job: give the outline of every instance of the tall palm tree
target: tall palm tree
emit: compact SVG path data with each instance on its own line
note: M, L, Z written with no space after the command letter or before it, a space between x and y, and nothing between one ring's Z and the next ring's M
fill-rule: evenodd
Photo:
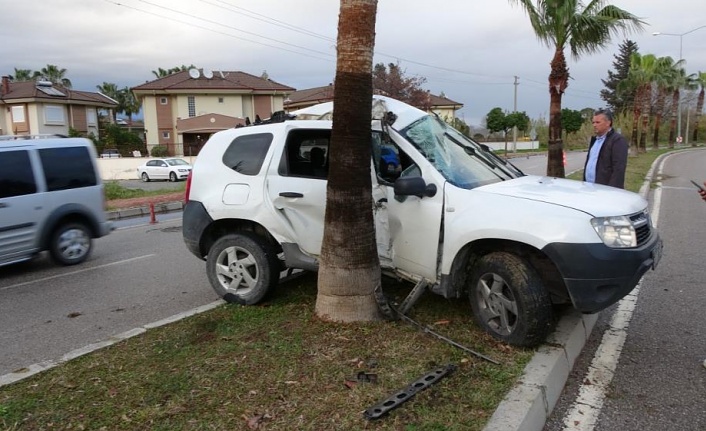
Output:
M687 74L683 67L684 63L684 59L675 63L675 69L670 82L669 87L672 92L672 108L670 125L669 144L669 148L674 148L674 144L676 140L677 121L678 117L678 111L680 108L680 95L681 89L695 89L695 74Z
M12 82L20 82L31 81L33 78L33 74L31 70L29 69L22 69L14 68L14 73L11 77Z
M607 5L605 0L592 0L584 7L582 0L509 0L511 4L520 4L527 14L536 36L545 45L555 50L549 76L550 107L549 112L549 143L547 176L564 177L564 167L562 162L563 144L561 137L561 102L562 96L568 86L569 74L564 51L568 47L573 58L577 60L584 54L592 54L604 49L611 40L611 35L621 32L627 33L631 30L641 30L645 23L629 12L612 5Z
M114 122L116 121L117 113L124 111L124 98L122 92L115 83L102 82L104 83L96 86L99 92L109 97L117 102L118 104L115 108L111 110L113 121Z
M35 76L41 77L43 79L62 86L68 88L72 87L71 81L65 77L67 70L64 68L60 68L55 65L48 64L46 67L42 68L39 72L35 72Z
M651 54L643 56L638 51L630 55L630 67L628 73L627 78L618 84L618 87L623 93L630 89L634 90L633 101L633 117L630 141L630 151L631 155L637 155L639 151L640 120L645 109L645 105L649 106L646 101L651 93L652 77L656 64L656 57Z
M139 99L135 97L134 93L126 86L122 91L121 89L123 106L121 112L124 112L128 117L130 125L132 122L132 115L138 113L141 108L141 103Z
M657 68L654 76L657 89L657 95L654 107L655 116L654 119L653 144L653 149L658 149L659 145L659 136L662 120L665 110L665 103L669 93L669 84L675 71L675 63L672 58L667 56L658 58Z
M700 87L700 91L698 96L695 116L694 125L692 144L693 145L697 144L698 134L698 130L699 124L701 117L704 104L705 91L706 85L706 72L699 71L696 77L696 82Z
M372 154L371 141L372 66L375 32L377 0L341 0L340 7L337 43L337 59L334 92L334 112L329 161L330 165L328 180L324 232L318 277L318 291L315 310L317 315L330 320L346 322L376 320L382 317L375 296L375 290L381 284L381 273L375 240L370 162Z

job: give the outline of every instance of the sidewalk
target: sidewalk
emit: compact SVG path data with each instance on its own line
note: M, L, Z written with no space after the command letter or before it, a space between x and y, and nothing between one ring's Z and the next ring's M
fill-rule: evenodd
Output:
M176 192L168 194L156 196L108 201L107 204L110 209L106 211L106 216L108 220L114 221L128 218L150 216L153 210L155 214L177 211L182 211L184 204L184 192Z

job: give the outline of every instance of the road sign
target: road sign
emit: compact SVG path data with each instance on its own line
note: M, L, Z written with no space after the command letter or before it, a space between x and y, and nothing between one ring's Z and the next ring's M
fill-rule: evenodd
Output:
M682 136L678 136L676 140L677 143L681 144L682 142Z

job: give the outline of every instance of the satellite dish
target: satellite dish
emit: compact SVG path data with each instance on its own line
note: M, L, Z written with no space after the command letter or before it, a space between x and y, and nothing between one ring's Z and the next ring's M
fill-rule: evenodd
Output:
M203 76L208 79L209 79L213 78L213 74L212 70L204 68L203 71Z
M189 76L194 79L198 79L200 77L200 73L199 70L195 68L192 68L188 70Z

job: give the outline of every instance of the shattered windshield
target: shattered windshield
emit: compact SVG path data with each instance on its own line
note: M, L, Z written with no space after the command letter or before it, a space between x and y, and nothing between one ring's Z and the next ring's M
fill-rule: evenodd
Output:
M451 184L461 188L470 189L484 185L515 178L519 175L508 169L490 154L486 153L479 145L438 118L431 116L424 116L400 132L401 134L413 144L417 149Z

